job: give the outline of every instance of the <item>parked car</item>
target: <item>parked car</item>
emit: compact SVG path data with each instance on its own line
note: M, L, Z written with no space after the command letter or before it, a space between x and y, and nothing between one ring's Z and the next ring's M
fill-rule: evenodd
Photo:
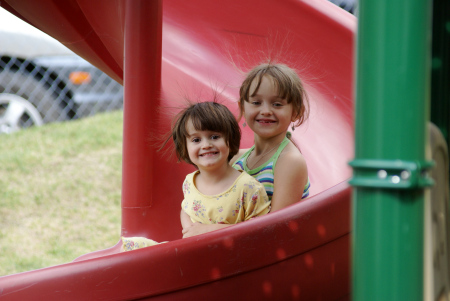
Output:
M32 126L57 121L64 121L92 115L99 112L117 109L121 109L123 104L123 87L104 73L77 55L54 39L22 21L0 7L0 134L9 133Z
M335 4L345 10L353 14L357 13L356 12L358 1L359 0L328 0L331 2Z

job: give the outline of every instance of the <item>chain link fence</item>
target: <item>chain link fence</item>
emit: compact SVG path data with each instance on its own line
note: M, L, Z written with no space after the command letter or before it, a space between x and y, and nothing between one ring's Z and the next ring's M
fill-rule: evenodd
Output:
M123 87L104 73L66 48L55 40L33 28L27 28L26 32L13 31L14 27L9 19L7 26L2 26L2 22L6 17L2 15L0 19L0 134L11 133L18 130L55 121L67 121L93 115L100 112L122 109L123 105Z
M101 112L121 109L123 102L123 88L107 75L78 57L60 58L56 65L47 68L35 61L22 61L16 58L4 57L0 60L0 124L2 133L8 133L35 125L57 121L64 121L89 116ZM58 58L47 58L55 63Z

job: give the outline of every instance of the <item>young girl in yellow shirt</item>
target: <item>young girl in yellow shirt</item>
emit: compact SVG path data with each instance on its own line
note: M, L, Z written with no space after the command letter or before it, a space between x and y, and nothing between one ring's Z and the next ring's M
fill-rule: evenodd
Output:
M190 106L179 114L172 128L172 137L178 159L193 165L199 170L187 175L182 187L184 195L180 216L184 237L195 235L192 231L199 224L206 225L211 224L222 225L211 230L242 222L261 215L267 214L270 209L270 203L263 185L245 172L234 169L229 163L232 157L238 153L241 135L239 126L234 116L225 106L216 102L202 102ZM150 239L141 237L122 237L124 251L126 251L153 245L158 243ZM205 227L202 232L209 232Z

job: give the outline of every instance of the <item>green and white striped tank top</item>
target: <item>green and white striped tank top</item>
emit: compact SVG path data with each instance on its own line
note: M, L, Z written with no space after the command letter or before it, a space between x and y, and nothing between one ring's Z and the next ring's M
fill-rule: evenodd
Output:
M285 137L275 154L263 165L258 167L254 169L248 169L246 162L249 155L254 150L255 146L253 146L244 154L239 158L236 161L233 165L234 168L238 170L243 170L252 176L260 182L264 186L270 201L273 195L274 179L274 172L276 163L279 156L283 150L289 142L289 138ZM303 199L309 196L310 181L308 177L308 182L304 188L302 198Z

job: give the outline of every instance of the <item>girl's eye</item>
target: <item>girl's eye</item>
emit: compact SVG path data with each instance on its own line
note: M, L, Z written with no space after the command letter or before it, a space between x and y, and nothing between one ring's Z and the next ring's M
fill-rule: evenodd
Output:
M258 105L262 102L258 101L254 100L256 101L251 101L251 104L256 105Z
M191 140L193 143L197 143L200 142L200 139L198 138L194 138Z
M278 107L280 107L284 105L281 103L274 103L273 106Z
M220 135L214 134L216 135L212 135L211 138L212 140L216 140L220 138Z

